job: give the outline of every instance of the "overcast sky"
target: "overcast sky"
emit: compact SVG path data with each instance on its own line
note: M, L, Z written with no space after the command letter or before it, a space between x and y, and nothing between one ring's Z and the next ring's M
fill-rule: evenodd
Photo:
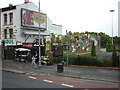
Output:
M63 33L64 35L66 30L74 32L86 32L84 31L93 32L103 32L111 36L112 34L111 22L111 18L112 14L109 11L109 10L114 9L115 11L113 14L113 31L114 29L113 35L116 36L118 35L118 3L120 0L40 0L41 4L41 10L45 13L46 13L49 18L51 19L54 24L62 25ZM25 1L23 0L0 0L0 8L7 7L11 2L14 5L21 4ZM38 7L38 4L39 0L28 0L31 1L37 5Z

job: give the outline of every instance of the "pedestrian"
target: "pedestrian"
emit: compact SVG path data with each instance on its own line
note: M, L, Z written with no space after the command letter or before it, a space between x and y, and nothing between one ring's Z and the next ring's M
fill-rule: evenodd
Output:
M35 56L36 58L35 62L38 63L39 59L37 52L36 52Z
M32 67L37 68L36 61L35 63L36 57L34 55L32 58Z

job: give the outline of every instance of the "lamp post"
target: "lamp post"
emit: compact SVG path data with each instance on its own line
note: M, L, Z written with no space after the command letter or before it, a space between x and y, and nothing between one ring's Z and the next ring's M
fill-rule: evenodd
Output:
M51 33L49 29L50 41L50 53L51 51Z
M39 16L39 20L38 25L39 23L39 30L38 28L39 32L39 67L41 67L41 53L40 40L40 18L42 17ZM40 16L40 0L39 1L39 14Z
M110 10L110 11L112 14L112 19L111 17L112 22L112 26L111 24L112 28L112 46L113 44L113 12L116 10Z
M67 41L67 67L69 65L68 56L68 34L66 29L66 33Z

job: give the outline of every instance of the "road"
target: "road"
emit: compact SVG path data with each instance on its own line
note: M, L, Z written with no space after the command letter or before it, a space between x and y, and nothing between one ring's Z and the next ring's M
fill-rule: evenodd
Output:
M46 66L42 66L41 69L34 69L31 67L31 63L15 62L16 61L6 60L4 61L3 62L3 68L5 68L10 69L23 71L27 73L31 73L35 74L33 73L40 75L38 74L45 73L55 75L59 75L71 77L82 78L86 77L87 78L92 79L90 78L94 79L93 78L97 79L101 79L109 81L119 81L118 78L119 75L120 77L120 74L118 70L108 70L102 69L86 68L74 67L70 67L64 66L64 72L62 73L57 73L56 70L57 65L56 67L56 65Z
M2 81L3 79L2 88L69 88L64 86L61 85L53 84L38 80L28 77L23 77L18 74L6 72L3 72L3 77Z
M98 81L84 80L74 78L64 77L59 76L45 75L32 75L28 74L30 75L24 74L18 74L7 72L3 72L3 88L118 88L118 84L117 83L105 82Z

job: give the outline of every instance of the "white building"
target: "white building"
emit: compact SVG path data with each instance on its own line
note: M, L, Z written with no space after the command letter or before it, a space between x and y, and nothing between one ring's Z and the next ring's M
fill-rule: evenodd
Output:
M2 8L1 11L0 15L1 21L1 28L0 26L1 33L0 38L3 40L8 40L8 43L10 42L9 40L13 39L12 40L11 42L15 43L12 45L16 45L16 41L18 44L29 43L33 43L34 40L38 37L39 33L39 27L38 29L39 23L38 26L36 22L35 27L30 25L23 25L23 16L24 18L23 14L28 11L32 12L36 14L38 14L39 10L39 8L33 3L28 1L28 0L24 0L26 1L22 4L17 5L13 6L14 5L10 4L9 7ZM62 35L62 26L60 25L53 24L51 20L46 16L46 23L40 25L41 29L42 28L40 33L41 37L41 38L47 36L51 34L49 33L54 33L56 35ZM44 26L44 30L42 30L43 28ZM43 13L42 11L39 12Z
M13 6L14 5L10 4L9 7L1 8L0 11L0 47L1 45L1 41L4 40L5 42L5 46L8 46L5 49L5 55L4 53L6 59L13 60L14 55L14 51L16 47L28 47L32 50L33 49L33 52L38 51L38 48L37 44L35 47L36 38L37 40L39 36L39 31L40 29L40 33L41 45L42 43L41 48L42 53L44 53L45 54L47 50L50 51L51 46L50 42L46 43L46 42L44 42L45 37L46 39L46 40L50 41L50 34L53 33L56 35L62 35L62 26L60 25L53 24L51 20L48 18L46 14L44 14L41 10L39 14L39 9L34 3L30 2L28 1L30 0L24 0L26 1L22 4L17 5ZM33 48L37 48L37 49L35 49ZM45 43L47 44L45 45ZM49 46L48 44L49 43Z

